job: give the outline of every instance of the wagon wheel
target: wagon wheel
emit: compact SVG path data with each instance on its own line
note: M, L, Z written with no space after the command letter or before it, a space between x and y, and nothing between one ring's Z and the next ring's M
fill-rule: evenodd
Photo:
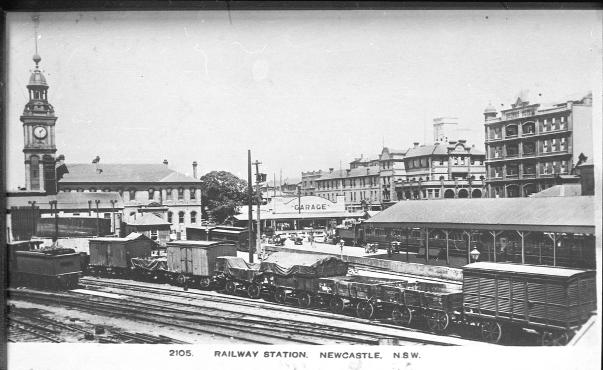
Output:
M253 299L256 299L260 297L261 291L260 287L256 284L250 284L247 289L248 296Z
M225 291L228 294L235 294L236 290L236 286L234 282L229 280L229 281L226 282Z
M199 286L203 289L209 289L211 285L211 281L209 277L201 277L199 281Z
M330 299L329 307L331 312L336 313L342 313L344 308L344 304L343 300L339 297L334 297Z
M489 320L490 321L484 321L480 323L480 330L482 339L487 342L493 343L495 344L499 342L502 336L502 328L498 322Z
M357 317L367 319L372 319L374 316L375 311L372 303L365 301L361 301L357 304L356 309Z
M184 274L179 274L176 278L176 284L179 286L184 286L186 283L188 279L187 278Z
M568 333L564 331L560 331L554 332L544 331L541 336L541 346L563 346L567 345L569 341L569 337Z
M426 318L428 327L431 331L435 332L440 333L444 332L448 328L450 320L449 321L449 316L446 312L440 311L432 311Z
M412 313L410 309L408 307L404 306L397 306L393 309L392 314L392 318L395 324L405 326L409 326L412 320Z
M277 289L275 293L275 301L278 303L284 304L286 301L286 293L284 289Z
M305 308L307 308L311 306L313 302L311 295L307 292L301 292L300 294L299 292L298 302L300 307Z

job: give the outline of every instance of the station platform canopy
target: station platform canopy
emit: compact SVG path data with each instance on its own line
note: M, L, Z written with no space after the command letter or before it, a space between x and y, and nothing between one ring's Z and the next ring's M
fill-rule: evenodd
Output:
M595 234L595 200L593 196L567 196L561 197L502 198L421 200L401 201L365 221L365 225L369 227L401 228L408 227L423 227L447 229L498 230L514 230L582 234Z

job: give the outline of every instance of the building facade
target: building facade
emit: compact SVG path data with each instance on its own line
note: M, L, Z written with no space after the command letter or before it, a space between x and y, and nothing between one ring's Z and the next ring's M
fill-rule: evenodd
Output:
M171 232L178 238L185 239L185 231L187 226L201 225L202 206L201 201L201 181L177 172L168 167L168 161L160 164L69 164L69 172L59 181L59 191L64 192L117 192L123 197L124 209L123 221L130 224L150 212L171 224Z
M415 142L413 148L408 149L404 158L405 170L405 177L396 182L395 189L397 200L433 199L446 198L480 198L485 196L484 180L485 176L485 154L474 147L467 145L465 139L446 143L440 141L430 145L420 145Z
M488 197L525 197L560 183L580 181L573 173L580 156L593 156L592 129L592 93L579 100L571 101L555 105L551 108L541 109L539 104L531 104L519 96L511 108L499 112L489 105L484 112L485 121L486 177Z
M310 196L315 195L316 189L317 183L316 185L316 180L322 176L323 172L321 169L317 171L312 171L302 172L301 177L301 196Z

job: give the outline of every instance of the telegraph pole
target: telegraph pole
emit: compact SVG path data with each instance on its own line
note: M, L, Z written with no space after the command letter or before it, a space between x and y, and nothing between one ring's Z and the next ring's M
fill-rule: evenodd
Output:
M251 152L252 151L248 150L248 232L249 262L253 264L253 253L252 242L253 240L252 223L253 216L252 211L252 196L253 192L252 187L252 177L251 156Z
M95 200L96 206L96 220L97 236L100 236L100 229L99 212L99 206L100 200Z
M256 160L253 164L255 165L256 173L257 198L258 203L257 206L257 218L256 239L256 243L258 255L258 258L261 260L263 256L263 249L261 245L261 222L260 215L261 193L261 183L265 175L259 173L259 165L263 163Z

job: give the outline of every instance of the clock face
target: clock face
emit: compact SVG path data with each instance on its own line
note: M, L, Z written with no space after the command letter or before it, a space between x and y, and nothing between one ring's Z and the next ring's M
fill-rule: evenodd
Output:
M47 132L46 128L41 126L37 126L36 128L35 126L33 133L35 137L39 139L43 139L47 136Z

